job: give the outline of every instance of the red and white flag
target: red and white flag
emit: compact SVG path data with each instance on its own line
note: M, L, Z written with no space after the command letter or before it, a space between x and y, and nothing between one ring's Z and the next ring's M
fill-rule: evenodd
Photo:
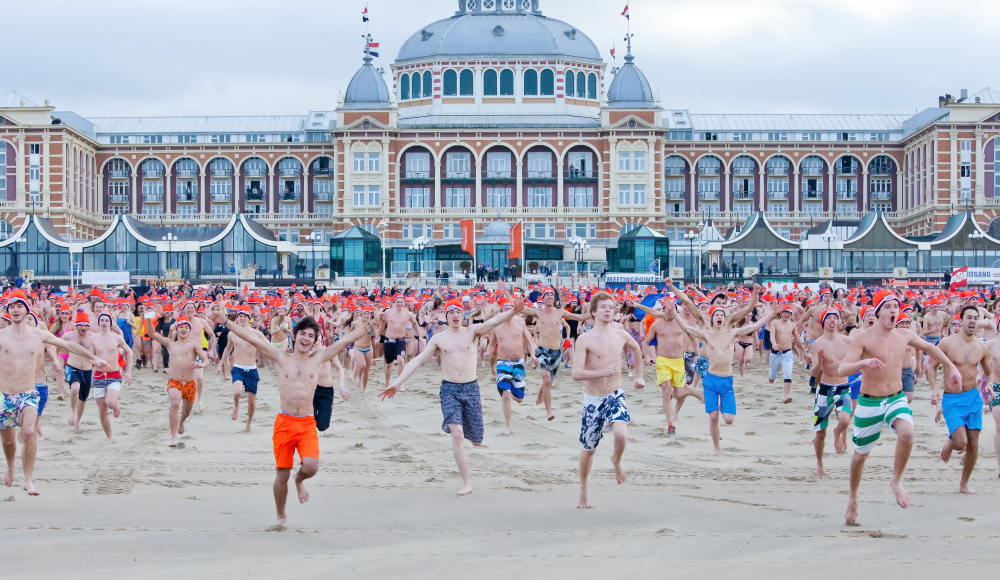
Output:
M968 269L967 265L953 271L949 291L954 291L963 286L967 286L967 277Z
M626 6L621 15L629 19L629 8L627 3Z

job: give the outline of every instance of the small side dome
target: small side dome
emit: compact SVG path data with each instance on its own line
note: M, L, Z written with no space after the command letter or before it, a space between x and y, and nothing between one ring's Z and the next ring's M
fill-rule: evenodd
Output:
M386 84L382 76L372 65L373 57L365 55L364 59L365 63L355 74L350 82L345 95L343 109L362 109L366 110L390 108L390 95Z
M650 86L645 76L633 62L634 58L630 52L625 56L625 63L615 75L612 83L608 91L607 100L609 108L632 109L655 108L656 106Z
M511 225L506 222L501 220L498 220L485 227L484 234L487 238L492 237L508 239L510 235Z

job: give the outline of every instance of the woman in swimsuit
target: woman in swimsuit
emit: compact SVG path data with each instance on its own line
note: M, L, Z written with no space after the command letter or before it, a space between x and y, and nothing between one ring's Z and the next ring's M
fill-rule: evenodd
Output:
M72 313L65 305L60 311L59 315L49 330L55 337L60 337L73 327L71 322L72 318ZM65 378L64 373L53 366L52 371L56 378L58 389L58 400L64 400ZM57 350L57 355L63 359L63 367L68 361L68 351Z
M753 340L746 337L740 337L735 339L736 343L734 353L739 370L742 379L744 376L744 369L748 367L753 356ZM737 329L751 323L753 312L747 314L744 318L737 323ZM750 340L750 342L744 342L744 340Z
M367 335L363 336L355 342L352 351L355 373L355 381L362 389L366 390L370 370L373 360L372 350L373 346L372 336L375 332L373 328ZM355 330L371 323L375 310L370 306L366 306L353 313L350 330ZM357 316L358 311L362 314Z

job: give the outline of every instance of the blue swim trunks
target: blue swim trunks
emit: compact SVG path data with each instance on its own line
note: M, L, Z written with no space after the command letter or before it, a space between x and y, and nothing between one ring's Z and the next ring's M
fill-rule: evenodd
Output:
M733 376L723 377L716 376L707 372L703 380L704 389L705 409L706 413L710 413L721 410L722 413L736 415L736 402L733 387Z
M256 366L247 366L233 365L231 373L233 383L240 381L243 383L243 392L257 395L259 379L259 374Z
M964 427L968 430L982 430L982 416L983 400L978 388L973 388L963 393L944 393L942 401L942 410L950 435L959 427Z
M523 358L519 360L498 360L496 368L497 372L497 381L496 385L499 393L502 397L504 391L509 391L513 397L519 401L524 398L525 375L525 362Z
M45 407L48 399L48 387L46 383L35 383L35 389L39 395L39 402L37 414L41 417Z
M858 400L860 395L860 391L862 380L862 374L860 373L849 376L849 383L851 394L851 400Z

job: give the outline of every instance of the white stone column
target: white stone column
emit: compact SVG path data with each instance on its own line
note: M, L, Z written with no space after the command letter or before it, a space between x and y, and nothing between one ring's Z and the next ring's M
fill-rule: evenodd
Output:
M344 184L342 210L338 212L342 217L346 214L351 213L349 209L353 207L353 191L351 183L351 178L353 170L353 154L351 150L351 138L345 138L343 142L343 146L344 164L343 162Z
M564 163L562 155L557 155L557 162L556 166L557 176L556 194L557 200L556 206L558 213L562 214L564 206Z
M512 153L512 161L515 167L516 173L516 186L514 194L516 198L513 205L516 208L520 208L524 207L522 198L523 182L522 159L518 154ZM516 89L514 93L521 94ZM515 213L522 213L520 210Z
M390 193L390 161L389 157L390 145L389 139L385 138L380 141L382 161L380 165L382 172L382 184L381 188L383 193L380 200L380 205L384 208L383 215L387 217L389 214L388 209L390 205L391 196L399 196L398 188L393 192ZM395 197L397 204L398 208L398 197ZM385 224L382 229L385 229Z
M523 88L523 71L524 67L521 63L517 63L514 70L514 92L515 104L519 105L522 104Z
M728 207L730 210L730 196L732 188L730 178L730 173L728 165L724 162L722 164L722 172L723 176L720 177L722 183L720 183L719 202L719 213L726 212Z
M609 183L608 200L610 213L615 214L618 212L617 175L617 136L610 136L608 142L610 153L610 158L608 167Z
M861 197L861 204L862 212L870 209L869 196L870 192L867 166L860 164L858 165L862 165L862 173L858 176L861 181L861 186L858 193Z
M174 215L175 211L172 209L172 205L170 202L172 191L171 167L166 163L164 163L164 184L163 207L164 215Z
M789 195L788 206L790 212L801 211L802 202L801 199L801 178L796 165L790 163L790 172L789 179L791 180L789 186Z
M656 202L662 194L662 191L658 193L655 187L657 174L655 169L657 165L656 162L657 154L656 141L654 137L647 138L648 155L647 164L648 177L647 188L647 211L652 214L657 218L663 217L663 215L656 215ZM665 202L662 205L664 211L666 207Z
M136 188L137 180L137 173L142 169L138 168L132 168L130 171L129 211L129 213L135 215L137 208L137 197L142 193Z
M26 198L28 178L25 164L26 150L25 144L26 134L22 130L15 139L17 144L16 177L17 207L26 207L27 202Z
M958 130L950 130L951 156L950 154L951 167L949 184L950 196L950 204L955 205L959 204L960 180L959 176L960 156L958 137Z
M973 198L976 206L980 206L984 203L985 193L984 186L985 176L985 172L983 136L983 131L981 126L977 126L975 130L975 148L974 171L975 185L973 189Z
M474 96L476 105L482 105L482 101L484 94L483 67L481 63L477 63L474 70L475 77L474 78Z
M42 207L51 208L51 180L50 176L51 168L50 145L51 135L47 133L42 134L43 143L42 141L39 172L40 170L40 181L41 193L40 198L42 202ZM65 155L63 159L62 170L64 173L62 181L64 192L67 179L65 175Z

